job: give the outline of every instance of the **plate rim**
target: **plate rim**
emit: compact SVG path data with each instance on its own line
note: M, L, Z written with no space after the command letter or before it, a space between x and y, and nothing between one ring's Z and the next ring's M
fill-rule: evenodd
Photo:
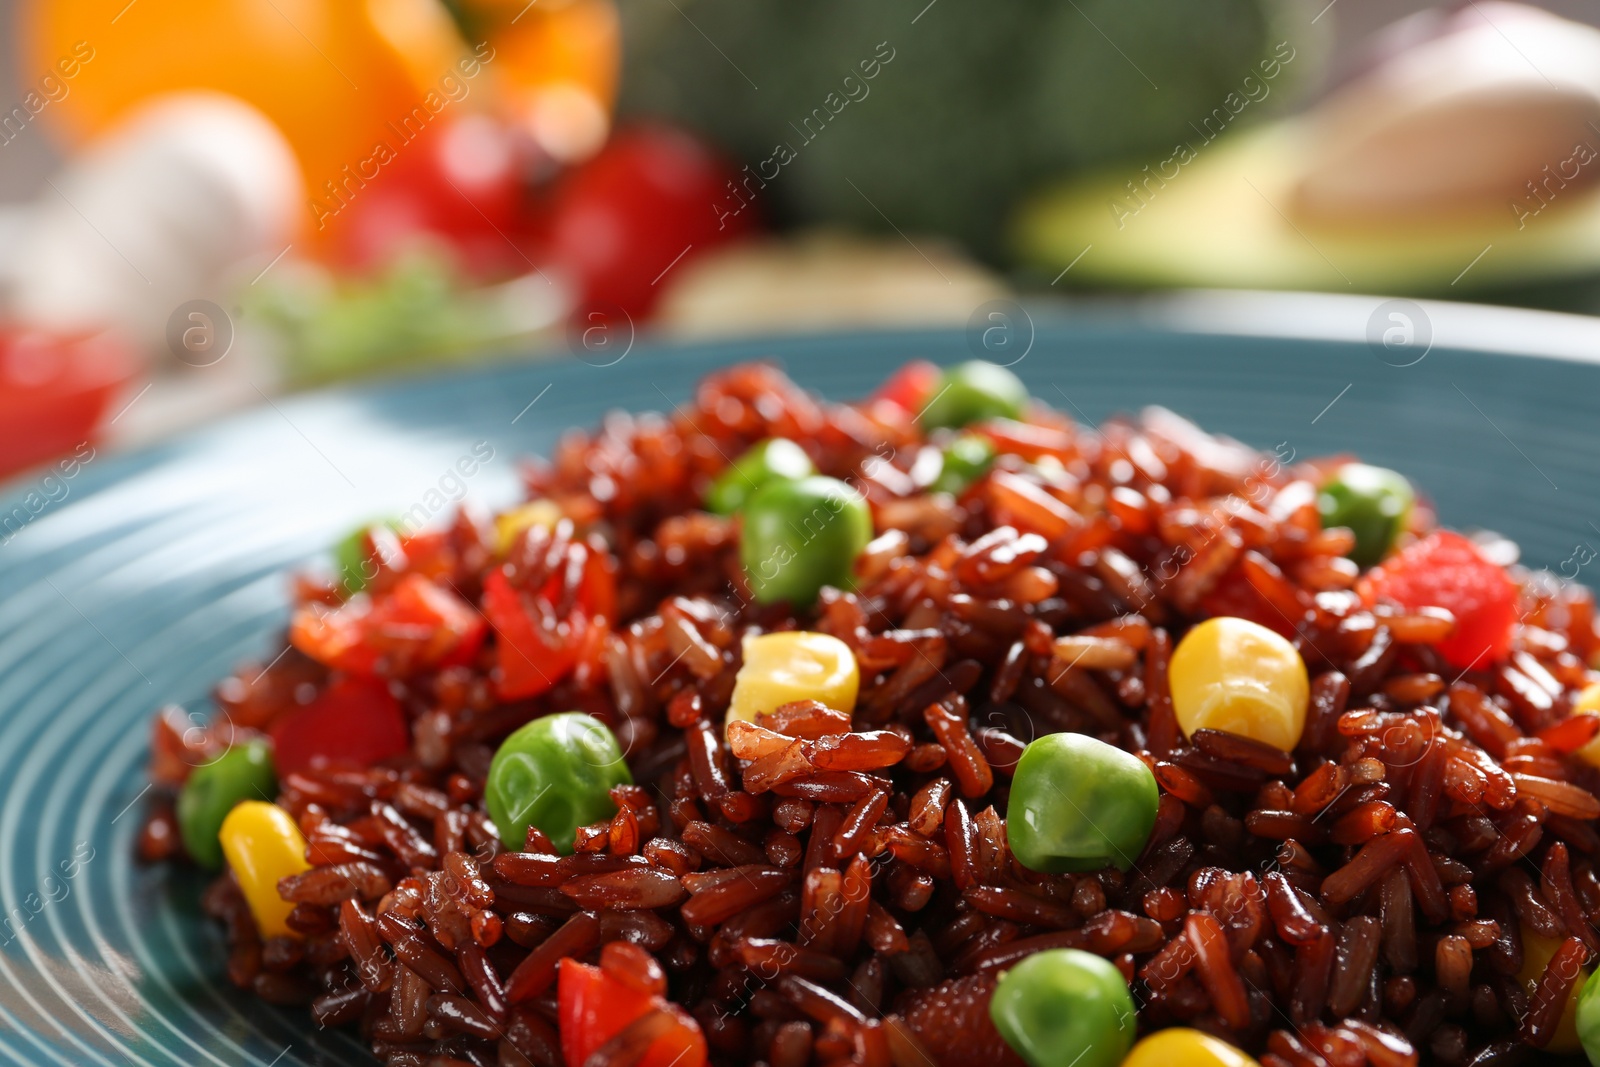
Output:
M1019 294L981 305L1007 304L1023 312L1032 330L1199 336L1351 345L1368 343L1367 325L1382 305L1400 300L1421 310L1432 328L1431 349L1464 351L1510 358L1600 364L1600 317L1564 312L1440 300L1416 300L1378 295L1296 291L1195 289L1153 294L1090 297ZM216 417L125 449L89 438L105 457L95 459L86 488L91 494L146 469L168 455L274 408L293 410L305 404L360 402L452 381L510 373L521 367L581 362L556 344L494 348L470 363L403 371L289 393L270 402L224 412ZM717 351L757 359L764 344L780 349L818 345L831 346L869 337L878 344L898 337L913 342L961 336L968 327L945 323L909 326L904 323L702 337L661 330L644 331L625 355L648 358L704 358ZM62 456L0 479L0 513L17 507Z

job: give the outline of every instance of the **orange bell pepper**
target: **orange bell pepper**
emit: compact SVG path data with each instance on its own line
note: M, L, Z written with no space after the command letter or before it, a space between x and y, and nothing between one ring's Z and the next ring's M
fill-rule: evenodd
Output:
M490 31L490 39L497 52L495 72L506 117L528 131L548 154L566 163L586 158L604 142L617 89L621 55L620 20L613 0L577 0L528 8L524 0L516 4L499 27Z
M430 98L456 107L459 90L441 86L445 78L468 87L492 53L490 46L469 57L444 6L436 0L293 0L210 0L28 0L19 12L22 68L55 72L60 61L93 54L67 85L68 91L40 114L74 141L97 134L151 96L178 90L211 89L237 96L258 108L278 126L297 153L309 194L319 196L328 181L343 187L350 169L371 158L377 142L398 143L395 128Z

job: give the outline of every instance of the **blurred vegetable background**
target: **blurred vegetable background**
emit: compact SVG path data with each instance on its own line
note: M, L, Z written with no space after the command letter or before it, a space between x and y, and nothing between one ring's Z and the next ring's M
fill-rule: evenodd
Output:
M281 390L512 351L578 354L595 330L687 336L884 323L959 323L998 296L1189 286L1308 288L1457 296L1590 309L1600 305L1600 32L1565 17L1595 18L1582 4L1527 7L1495 0L1428 9L1414 0L1082 0L1068 5L1022 0L1002 16L973 0L823 0L801 7L772 0L123 0L0 0L9 51L0 107L0 415L0 476L63 453L112 427L120 440L143 439Z
M885 228L879 208L902 230L949 236L988 258L1004 257L1006 221L1018 197L1044 180L1095 165L1165 150L1203 113L1196 102L1222 99L1284 40L1325 42L1298 0L1190 0L1182 3L1085 0L1075 4L1022 0L1001 17L983 4L953 3L930 9L912 26L921 4L831 0L799 6L776 0L677 0L622 0L629 52L622 113L677 121L726 146L755 171L754 198L783 221ZM1286 73L1291 86L1307 82L1316 58ZM707 37L729 54L725 62L708 53Z

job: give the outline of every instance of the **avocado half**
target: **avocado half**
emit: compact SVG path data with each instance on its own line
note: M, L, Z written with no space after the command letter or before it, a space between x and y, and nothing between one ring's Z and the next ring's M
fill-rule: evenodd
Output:
M1544 204L1532 200L1518 212L1509 201L1500 211L1447 220L1336 227L1295 218L1290 201L1309 132L1302 121L1291 119L1175 148L1166 158L1101 170L1047 190L1023 203L1010 235L1021 260L1065 284L1141 287L1192 286L1458 294L1600 274L1600 188L1566 189Z

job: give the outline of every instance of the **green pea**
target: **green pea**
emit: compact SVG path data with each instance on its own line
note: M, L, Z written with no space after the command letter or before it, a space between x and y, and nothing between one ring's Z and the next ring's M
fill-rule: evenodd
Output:
M772 481L800 479L815 474L815 468L809 456L797 443L785 438L772 438L759 443L749 449L713 482L706 496L706 509L716 514L729 515L738 512L755 492Z
M1010 370L986 361L974 360L946 369L937 390L920 415L921 424L928 429L943 427L959 428L978 421L994 418L1020 418L1028 400L1027 388Z
M1007 835L1013 854L1026 868L1043 872L1089 871L1112 865L1126 871L1144 848L1155 822L1159 800L1158 786L1150 769L1134 755L1081 733L1054 733L1029 743L1015 768L1006 819Z
M1584 982L1578 998L1574 1016L1576 1032L1590 1065L1600 1065L1600 969Z
M1003 1039L1032 1067L1116 1067L1129 1052L1136 1035L1136 1010L1126 983L1118 969L1104 958L1078 949L1053 949L1032 954L1001 975L991 999L990 1016Z
M1347 527L1355 534L1355 546L1348 555L1351 560L1364 567L1378 564L1392 550L1409 517L1415 498L1414 490L1405 478L1394 470L1358 463L1349 463L1340 467L1331 480L1322 487L1318 502L1324 528Z
M612 817L616 809L608 793L614 786L633 783L616 737L601 721L578 711L536 718L507 737L493 756L485 785L485 804L505 846L514 850L522 850L529 826L537 826L563 854L572 852L577 828Z
M991 441L983 435L968 433L957 436L943 450L941 471L930 487L934 491L959 495L980 478L988 469L995 459L996 451Z
M823 586L851 589L854 561L874 534L871 512L863 496L846 483L824 476L813 476L794 481L772 482L753 495L744 507L740 553L755 599L762 603L787 602L799 608L812 604Z
M369 535L374 530L397 531L399 523L397 519L387 518L360 526L335 544L332 551L338 581L346 595L353 595L363 590L376 572Z
M221 869L224 859L219 838L222 823L234 806L245 800L272 800L276 794L277 784L270 743L261 737L228 748L217 760L193 770L179 795L176 805L176 815L180 836L187 852L198 864L209 869Z

